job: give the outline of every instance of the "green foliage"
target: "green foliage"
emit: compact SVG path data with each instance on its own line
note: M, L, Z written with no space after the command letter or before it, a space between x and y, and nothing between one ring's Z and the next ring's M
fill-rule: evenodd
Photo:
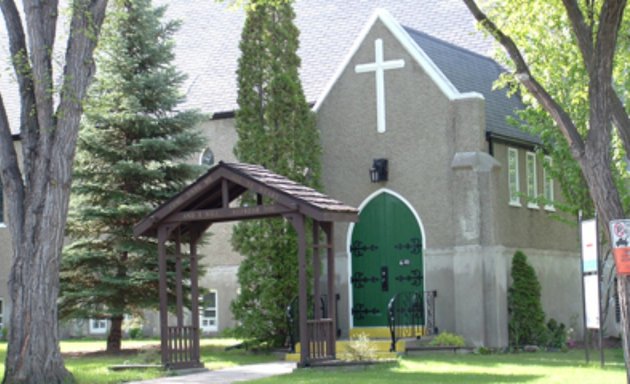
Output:
M299 78L300 59L297 55L299 33L293 22L295 16L290 2L282 1L278 3L250 2L256 5L247 9L240 47L242 52L238 68L238 99L239 109L236 114L236 127L238 139L234 152L240 162L260 164L295 181L315 188L319 188L320 166L320 142L313 115L305 99ZM298 292L297 267L297 242L295 230L289 223L279 218L239 223L233 233L232 242L235 250L246 256L237 273L242 292L232 304L233 316L240 322L235 332L242 337L273 345L282 345L288 336L288 328L285 316L285 307ZM241 203L246 205L255 203L252 196L245 196Z
M560 0L500 0L493 2L493 6L488 8L488 16L495 21L502 30L512 38L528 60L530 70L537 80L568 114L584 138L589 134L589 78L564 6ZM515 123L541 138L542 144L541 151L552 156L553 165L547 168L559 183L565 202L555 203L555 207L576 217L579 210L583 210L585 217L593 217L594 207L579 165L574 159L566 139L546 112L512 75L508 74L501 79L500 85L508 85L514 90L519 90L527 109L519 113L521 121ZM614 88L622 101L630 100L630 43L630 18L626 17L622 22L617 43L613 72ZM613 174L626 212L630 211L630 174L626 169L625 153L619 138L614 136L610 145L613 157ZM579 2L583 15L593 15L584 21L597 31L601 0ZM503 50L497 50L501 61L509 63ZM630 105L626 102L626 111L630 114Z
M512 284L508 290L509 336L509 342L511 346L517 348L526 345L544 345L546 341L547 329L545 325L545 316L541 302L541 287L533 267L528 263L527 258L521 251L517 251L514 255L512 261L512 268L511 272Z
M130 339L135 340L133 339L138 339L142 337L142 328L136 327L132 327L134 328L130 328L128 332L129 336Z
M556 349L567 350L567 345L568 333L565 324L559 323L554 319L550 319L547 323L548 338L547 341L547 347Z
M78 142L69 218L67 229L71 242L64 250L61 269L60 315L66 318L112 318L144 308L156 308L158 304L158 285L157 246L155 240L133 237L132 227L153 209L179 190L200 173L200 168L183 162L203 146L202 136L193 128L203 117L195 111L178 112L177 107L184 99L178 90L185 78L172 64L174 57L172 36L178 27L178 22L161 22L166 8L153 8L150 0L124 1L112 1L97 53L98 74L90 90ZM170 283L174 280L174 272L169 272ZM169 271L175 268L169 261Z
M2 340L8 340L8 335L9 329L8 327L4 327L1 329L1 333L0 333Z
M370 361L376 359L376 351L369 338L366 333L360 333L360 334L352 338L346 347L347 352L349 361Z
M452 347L465 347L465 340L462 336L452 333L446 332L442 332L434 338L430 343L431 346Z

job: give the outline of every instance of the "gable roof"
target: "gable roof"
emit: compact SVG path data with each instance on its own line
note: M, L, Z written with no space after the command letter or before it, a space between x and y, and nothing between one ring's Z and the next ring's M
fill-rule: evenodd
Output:
M315 103L324 97L327 85L350 51L353 44L377 9L385 9L425 52L460 93L478 92L484 96L489 104L486 117L489 133L500 133L507 137L532 142L532 137L504 123L507 112L516 103L502 99L487 89L487 83L493 73L498 76L500 67L491 60L481 60L491 57L494 51L493 42L476 29L475 21L461 0L297 0L295 4L296 23L301 32L299 54L302 61L301 78L307 101ZM244 11L229 9L229 1L203 0L154 0L154 5L168 5L166 18L182 20L182 26L175 36L175 62L178 68L188 76L182 90L187 99L179 109L196 109L209 114L232 113L237 107L236 67L240 51L238 46L244 19ZM11 71L0 74L0 88L13 132L19 131L19 99ZM481 71L476 72L481 79L461 79L460 66L451 59L470 58ZM0 23L0 58L5 69L10 67L4 23ZM66 45L59 41L55 47L62 50Z
M194 182L157 208L134 227L134 236L156 236L158 227L165 222L179 223L186 230L186 226L200 224L206 227L215 222L278 216L291 213L300 213L319 221L358 221L358 210L319 192L273 172L259 165L219 162ZM239 208L230 208L228 204L248 191L259 194L272 200L274 204Z
M461 0L297 0L294 6L296 14L296 24L300 31L300 47L298 53L302 62L300 73L307 102L314 103L321 98L327 84L350 50L357 37L375 11L380 8L386 9L401 24L427 33L431 35L486 56L493 55L493 42L475 29L475 21ZM178 68L190 76L184 88L188 98L182 108L197 108L207 113L215 114L237 110L237 94L236 75L237 63L240 53L238 45L244 20L243 10L229 10L227 2L217 2L213 0L157 0L155 4L168 4L167 17L181 19L182 27L176 35L176 60Z
M406 32L431 59L458 91L463 93L476 92L480 93L485 100L486 116L486 133L498 137L531 143L540 143L538 139L510 124L505 120L509 116L516 118L514 111L526 108L520 99L513 95L509 97L505 89L493 89L494 81L498 79L501 74L506 72L504 68L490 58L483 56L440 40L421 32L405 27Z

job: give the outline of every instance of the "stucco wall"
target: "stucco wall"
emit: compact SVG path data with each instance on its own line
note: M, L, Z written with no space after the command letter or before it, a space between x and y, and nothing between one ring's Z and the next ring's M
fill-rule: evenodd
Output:
M567 220L576 222L577 218L572 218L558 211L548 211L543 206L533 209L528 207L525 195L520 198L522 207L514 207L509 204L507 160L508 146L497 142L494 146L494 157L503 165L495 188L500 191L495 202L495 231L498 244L510 247L549 249L578 252L578 244L577 227L558 220L555 216L559 216ZM526 149L510 146L518 149L520 189L521 193L526 194ZM543 169L540 159L537 159L537 169L538 191L539 195L543 195ZM557 181L554 181L554 196L556 200L561 202L561 192Z

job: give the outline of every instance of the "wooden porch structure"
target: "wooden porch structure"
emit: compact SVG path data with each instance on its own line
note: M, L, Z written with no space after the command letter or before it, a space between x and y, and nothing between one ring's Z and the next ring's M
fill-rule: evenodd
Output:
M150 236L158 238L160 284L159 289L160 309L161 351L162 364L167 368L174 369L201 367L199 351L199 325L197 244L201 236L213 223L272 217L283 217L291 222L298 235L299 244L298 261L299 295L299 315L301 350L300 365L305 366L319 360L336 359L335 293L334 278L335 272L333 234L335 222L354 222L358 220L358 210L257 165L221 162L189 186L155 210L134 227L134 236ZM307 220L313 220L312 257L314 281L313 288L314 302L320 302L320 259L322 250L326 250L327 268L327 296L328 318L321 318L319 311L315 311L315 318L308 320L307 299L308 284L307 277L307 249L306 230ZM181 248L183 239L189 243L191 290L191 325L184 325L184 298L182 286L183 273ZM167 258L173 259L177 285L174 292L167 292ZM231 203L245 193L255 194L257 205L244 207L231 207ZM168 296L175 296L175 308L176 326L168 326ZM167 242L173 242L173 255L167 255ZM322 232L325 242L320 242Z

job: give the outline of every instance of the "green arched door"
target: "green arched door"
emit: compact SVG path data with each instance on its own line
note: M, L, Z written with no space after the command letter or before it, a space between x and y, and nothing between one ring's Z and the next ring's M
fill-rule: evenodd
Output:
M402 200L388 192L383 192L372 199L360 212L359 221L353 228L350 246L351 260L352 312L354 327L387 327L387 304L396 293L407 292L423 293L423 239L419 224L414 214Z

